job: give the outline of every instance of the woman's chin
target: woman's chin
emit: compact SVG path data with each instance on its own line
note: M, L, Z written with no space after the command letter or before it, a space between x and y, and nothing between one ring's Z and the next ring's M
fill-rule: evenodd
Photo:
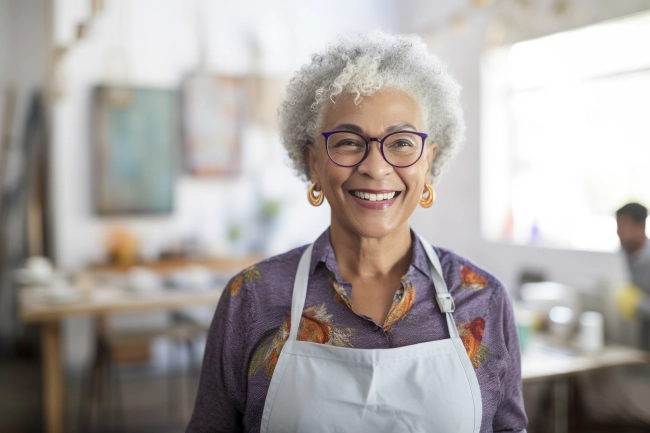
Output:
M361 218L348 225L348 231L353 233L362 238L370 238L379 239L387 237L396 232L401 225L396 224L394 223L378 221L375 219L367 219Z

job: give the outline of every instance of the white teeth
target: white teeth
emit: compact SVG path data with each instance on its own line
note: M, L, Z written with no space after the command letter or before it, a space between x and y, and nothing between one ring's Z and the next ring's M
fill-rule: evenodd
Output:
M371 201L379 201L392 199L395 195L396 193L395 192L376 194L368 193L364 192L354 191L354 195L359 198Z

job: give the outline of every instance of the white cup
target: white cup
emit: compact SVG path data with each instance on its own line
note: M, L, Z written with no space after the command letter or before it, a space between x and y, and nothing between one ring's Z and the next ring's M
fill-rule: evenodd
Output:
M601 313L592 311L586 311L581 314L579 323L580 325L577 343L578 346L583 352L592 354L600 351L604 345L604 321Z
M565 343L570 338L575 326L574 312L571 308L564 306L554 306L549 313L549 329L550 333Z
M161 288L161 284L160 277L155 272L145 268L139 267L133 267L127 275L127 289L132 292L144 294L155 292Z
M195 290L206 290L210 288L212 283L212 276L211 272L207 269L203 267L197 266L191 266L187 268L185 275L185 282L188 289Z
M27 259L26 264L27 275L35 281L40 283L44 283L48 281L53 275L54 269L52 263L46 257L36 256L32 256Z

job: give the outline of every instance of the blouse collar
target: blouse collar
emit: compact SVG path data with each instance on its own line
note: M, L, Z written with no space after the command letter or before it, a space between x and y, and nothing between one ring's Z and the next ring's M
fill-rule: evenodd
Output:
M310 266L310 275L313 275L319 264L323 263L335 276L339 280L341 280L333 249L331 243L330 232L329 228L323 232L315 242L313 248ZM407 275L411 274L413 268L430 279L432 278L428 258L419 237L411 230L411 236L413 240L413 250L412 261L408 271Z

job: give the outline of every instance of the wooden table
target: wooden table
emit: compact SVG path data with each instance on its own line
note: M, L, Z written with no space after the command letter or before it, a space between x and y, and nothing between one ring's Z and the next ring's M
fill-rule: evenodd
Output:
M266 256L259 254L247 255L249 256L230 258L221 257L211 258L173 258L155 261L156 262L138 262L127 264L95 264L90 267L91 272L125 273L136 267L144 268L164 274L186 269L190 266L197 266L215 271L238 272L246 267L263 260Z
M537 337L531 342L531 346L522 357L522 378L523 382L559 378L610 367L635 364L642 364L650 361L650 353L630 347L611 345L607 345L599 352L592 354L585 354L567 345L561 345L549 338Z
M162 290L146 295L136 295L114 290L110 292L97 290L85 299L65 304L41 303L30 300L30 288L22 289L20 300L20 317L24 323L36 323L41 325L41 339L43 362L43 403L46 432L51 433L64 433L63 417L65 397L64 382L64 371L62 363L60 322L65 318L77 315L82 315L102 318L114 313L159 310L174 310L186 307L205 305L212 306L216 305L223 290L210 290L201 292Z
M614 345L606 345L601 351L591 354L585 354L567 344L563 344L549 337L537 336L530 341L530 346L522 356L522 379L524 383L542 380L551 380L553 388L553 433L563 433L569 431L570 419L569 413L570 399L570 379L576 375L606 368L636 364L644 364L650 361L650 353L629 347Z
M21 290L19 302L19 316L24 323L35 323L41 325L41 341L43 361L43 403L46 433L63 433L64 385L64 371L62 363L60 324L64 318L79 315L103 319L115 313L160 310L172 311L186 307L206 305L215 306L220 298L223 287L218 287L214 290L202 291L161 290L151 294L143 295L130 294L121 290L99 290L91 283L78 282L77 286L85 293L82 300L63 304L35 302L29 298L29 287ZM177 259L121 266L107 265L94 265L84 274L87 278L81 279L93 281L93 276L126 274L134 266L143 267L163 275L186 269L190 266L198 266L224 275L228 274L232 275L264 258L260 254L236 258Z

